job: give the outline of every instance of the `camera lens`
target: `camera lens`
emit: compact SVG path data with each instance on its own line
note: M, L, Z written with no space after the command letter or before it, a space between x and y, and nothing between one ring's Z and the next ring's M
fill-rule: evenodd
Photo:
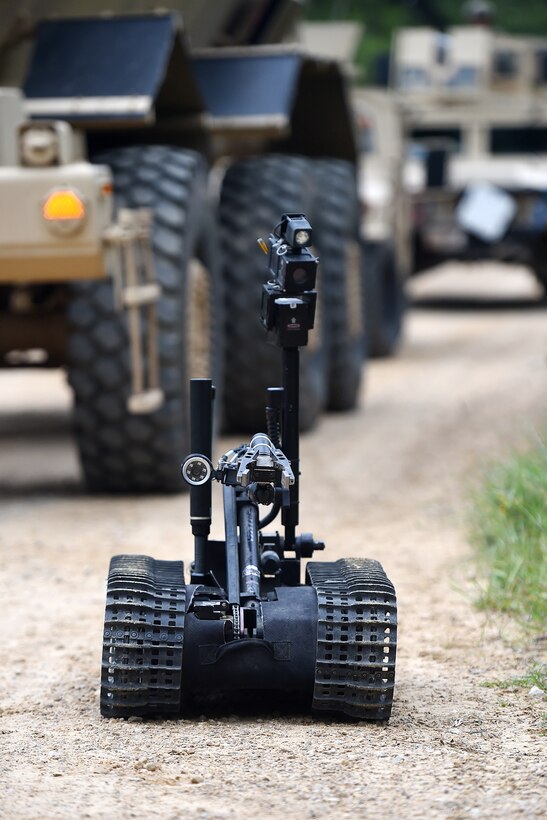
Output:
M204 457L197 455L188 457L182 465L181 470L182 476L188 484L199 486L207 482L211 475L211 466L208 460Z
M307 279L308 273L304 268L300 267L292 270L292 277L294 284L298 286L302 286L306 283Z
M194 481L198 481L203 478L204 478L207 472L206 466L202 463L198 461L194 461L189 464L187 468L187 475Z

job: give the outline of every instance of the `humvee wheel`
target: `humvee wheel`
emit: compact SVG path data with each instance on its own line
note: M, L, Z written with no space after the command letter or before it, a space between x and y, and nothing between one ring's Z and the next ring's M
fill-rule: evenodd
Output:
M153 212L153 247L156 276L163 292L157 305L160 385L166 402L154 413L133 415L126 409L131 387L130 356L126 316L115 309L112 280L75 283L71 288L69 356L68 376L75 396L75 428L85 479L90 488L103 491L183 491L179 470L181 456L189 450L187 384L191 376L211 377L219 382L221 362L219 336L221 303L219 283L219 259L213 220L206 199L206 170L199 155L189 151L159 146L136 146L111 151L95 158L113 169L116 207L149 207Z
M140 555L120 555L112 558L109 570L103 640L100 704L101 714L106 717L125 717L151 715L179 715L181 706L182 684L182 660L186 603L186 592L183 563L178 561L162 561Z
M363 306L367 351L370 356L389 356L394 352L400 340L406 303L403 283L397 269L397 264L393 247L389 242L365 242L363 246Z
M356 719L383 721L390 717L393 700L397 635L397 607L394 587L387 577L380 563L369 559L341 559L335 562L309 562L306 569L307 580L316 590L318 602L318 624L315 681L312 707L314 711L340 713Z
M362 310L360 245L357 237L359 208L357 195L355 167L350 162L334 159L313 160L313 170L316 186L316 192L311 214L319 260L319 298L329 346L328 371L328 395L327 406L329 410L342 411L353 409L358 401L363 369L363 361L365 349Z
M309 212L313 186L310 161L301 157L271 155L254 157L235 163L227 170L222 187L220 205L221 240L223 249L226 329L225 370L227 377L225 384L224 418L227 428L233 431L254 431L265 428L264 410L266 387L282 383L278 350L267 342L260 318L261 282L265 282L263 253L257 243L257 237L266 237L282 212ZM310 345L302 351L300 378L300 430L308 430L313 426L326 402L326 363L325 340L318 324L310 335Z

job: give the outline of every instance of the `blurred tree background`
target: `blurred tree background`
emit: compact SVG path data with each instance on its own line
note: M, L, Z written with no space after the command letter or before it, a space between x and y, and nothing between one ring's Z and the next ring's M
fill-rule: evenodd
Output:
M462 24L468 21L466 14L467 3L456 0L310 0L306 16L308 20L322 21L346 19L361 22L365 28L365 34L361 41L357 55L360 81L370 83L374 82L374 65L378 56L387 52L390 46L392 32L398 27L413 25L426 25L442 30L452 25ZM534 34L538 36L547 36L547 0L496 0L490 3L494 13L494 27L499 30L517 34Z

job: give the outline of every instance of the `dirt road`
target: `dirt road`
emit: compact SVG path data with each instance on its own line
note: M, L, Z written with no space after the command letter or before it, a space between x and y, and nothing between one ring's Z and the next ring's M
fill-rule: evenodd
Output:
M525 672L532 650L522 642L512 646L505 629L472 609L473 573L463 522L467 492L485 462L530 437L544 423L547 332L546 311L528 301L534 287L526 274L516 270L504 277L488 268L470 274L451 269L413 284L418 303L410 318L405 346L397 360L372 363L368 371L365 409L350 416L330 416L303 443L302 525L327 541L329 558L370 555L381 560L399 591L400 619L396 704L388 726L323 722L302 714L197 718L175 722L118 722L99 718L97 688L105 576L110 555L120 552L146 552L161 558L190 557L186 498L111 499L86 497L82 490L69 429L69 396L61 373L0 373L0 522L2 638L0 733L0 815L7 818L140 817L182 818L331 817L410 818L541 817L545 809L540 703L521 690L505 692L480 686L483 682ZM497 293L503 303L444 302L445 296Z

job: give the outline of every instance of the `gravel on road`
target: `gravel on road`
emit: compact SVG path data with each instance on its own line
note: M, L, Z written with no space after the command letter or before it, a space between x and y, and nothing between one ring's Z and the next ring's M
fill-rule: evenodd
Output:
M10 818L420 818L545 817L544 702L520 689L485 689L483 682L524 673L538 649L506 623L473 610L474 569L465 529L465 506L484 464L525 443L545 424L546 310L534 302L533 284L524 270L501 271L490 265L465 271L452 266L412 284L417 305L411 312L405 343L398 358L369 364L362 410L349 415L329 415L302 443L301 525L326 541L325 559L364 555L381 560L398 590L400 621L396 698L392 719L386 726L318 720L301 711L275 712L266 700L261 714L240 708L229 714L193 715L178 721L108 721L99 716L98 685L105 579L111 554L140 551L161 558L191 558L187 497L109 498L84 494L70 429L70 396L61 372L0 372L0 597L3 607L3 660L0 666L0 817ZM222 516L217 506L215 531L220 536ZM219 452L232 442L219 441Z

